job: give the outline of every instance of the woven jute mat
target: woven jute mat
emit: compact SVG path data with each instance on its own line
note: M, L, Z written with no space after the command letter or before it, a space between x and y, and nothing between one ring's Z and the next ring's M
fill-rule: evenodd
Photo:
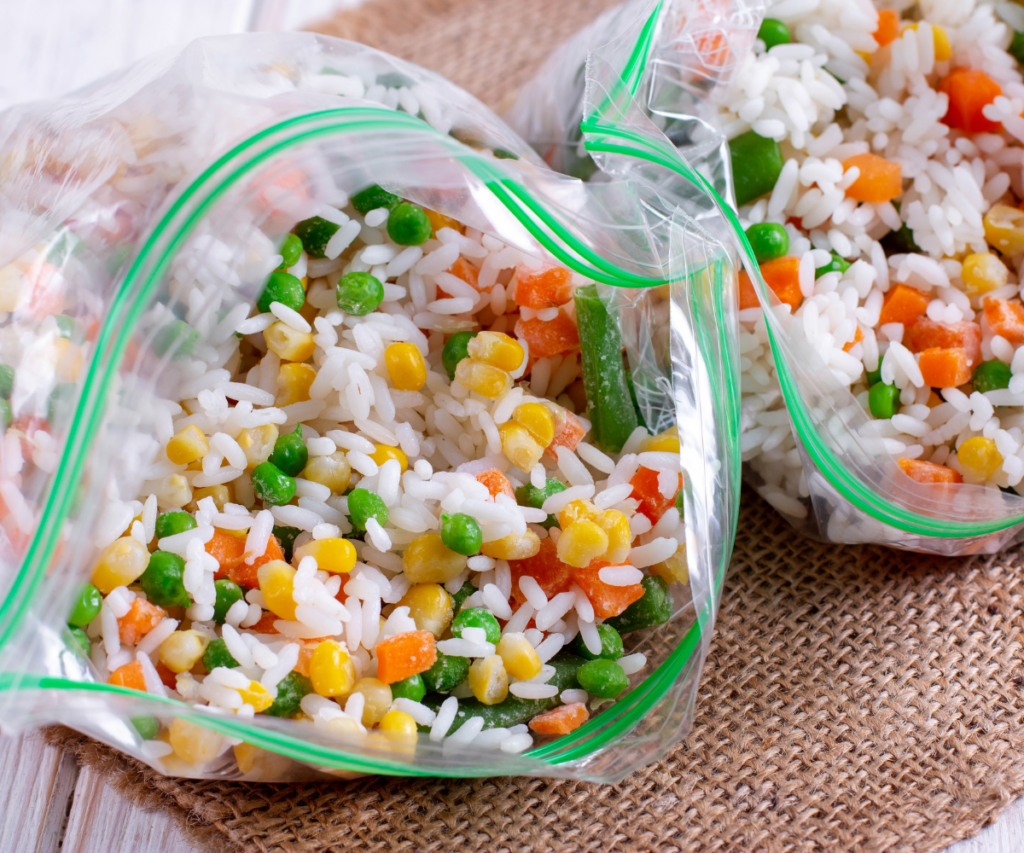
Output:
M252 853L368 850L389 853L522 853L533 851L662 853L666 851L892 851L928 853L975 833L1024 790L1024 672L1021 660L1022 549L987 558L940 560L870 547L831 547L797 537L759 497L746 491L734 558L701 688L693 731L668 757L613 786L509 777L473 781L364 779L352 783L264 785L171 779L68 730L52 730L49 737L104 772L109 782L138 804L172 811L204 850ZM498 108L556 45L610 4L610 0L373 0L368 6L317 27L323 32L359 40L436 69Z

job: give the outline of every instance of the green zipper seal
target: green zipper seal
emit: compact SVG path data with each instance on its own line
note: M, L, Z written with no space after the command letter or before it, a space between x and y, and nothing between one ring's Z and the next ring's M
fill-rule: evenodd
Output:
M103 421L105 391L111 385L133 332L164 272L198 222L240 178L283 150L337 133L366 131L411 132L441 143L499 199L541 245L561 262L594 280L619 287L649 287L670 283L666 278L649 278L614 267L585 245L501 169L415 117L380 108L350 107L293 117L260 131L219 158L175 198L136 256L110 306L97 337L93 365L84 382L61 460L62 479L53 483L25 563L0 612L0 650L11 642L39 591L72 501L72 483L79 482L88 457L87 451ZM524 755L557 764L588 756L636 726L649 708L669 690L678 672L691 658L712 615L707 605L676 649L649 677L605 714L557 742L556 750L546 745ZM368 772L415 776L466 776L468 768L419 770L401 763L365 759L339 750L317 747L304 740L222 717L191 712L190 717L204 726L298 760ZM141 698L139 693L107 684L86 683L19 673L0 674L0 691L41 689L80 690ZM738 390L732 372L727 372L728 399L734 404L728 434L738 448ZM146 699L189 713L191 705L146 695ZM716 588L720 587L731 550L731 538L722 564L717 569ZM232 161L250 155L237 166Z

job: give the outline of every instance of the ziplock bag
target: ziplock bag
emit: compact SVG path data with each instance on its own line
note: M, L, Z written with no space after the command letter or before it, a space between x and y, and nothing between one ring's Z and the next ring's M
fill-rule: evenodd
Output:
M762 2L628 2L609 11L552 55L544 69L524 88L507 119L554 168L587 177L594 170L585 128L595 120L592 69L606 63L631 80L644 114L675 143L693 181L703 187L730 228L720 239L736 246L762 309L747 309L764 317L741 335L744 378L743 446L746 477L794 526L817 538L840 543L878 543L910 550L947 555L995 552L1018 539L1024 517L1022 498L1011 490L960 483L922 484L904 474L886 443L889 438L867 414L866 394L858 401L821 355L831 338L821 333L803 311L794 316L765 284L742 226L733 210L732 161L721 124L731 79L743 63L753 62L753 47L764 10ZM830 57L820 73L849 78L849 64L821 46L832 38L821 27L811 36ZM775 375L752 378L750 362L766 350Z
M180 53L136 66L62 100L15 108L0 119L3 171L0 361L12 367L11 425L2 442L3 497L0 714L11 729L60 721L174 775L277 781L327 774L482 776L500 772L614 781L662 754L687 730L734 534L738 496L738 387L732 257L685 203L640 180L588 185L550 171L486 108L436 75L359 45L312 35L259 35L199 40ZM324 537L334 544L356 522L355 493L333 493L304 468L301 480L264 479L294 448L248 472L229 471L243 439L274 422L283 438L300 420L320 442L335 435L354 469L384 492L385 468L399 458L429 482L433 462L456 467L474 436L431 432L431 456L401 422L424 424L415 389L389 392L392 422L361 410L360 396L425 367L409 347L421 343L437 379L440 344L452 332L473 327L453 310L468 280L440 279L448 296L435 292L439 270L386 272L398 257L380 234L424 227L424 208L430 212L431 253L449 243L483 264L461 273L486 288L495 318L504 314L509 253L543 272L545 261L573 271L579 313L615 328L615 306L637 390L634 410L617 412L625 381L595 418L607 435L644 419L653 431L678 426L684 482L681 493L685 545L661 626L626 636L626 652L646 654L646 667L630 676L628 691L568 735L499 753L481 737L409 738L357 732L368 694L346 715L325 687L295 720L233 712L283 698L256 681L286 660L288 644L257 650L265 662L229 669L247 649L227 643L229 663L194 668L194 642L209 651L209 634L175 630L172 647L133 655L132 640L145 647L153 603L176 583L173 571L140 588L121 573L147 541L184 550L185 574L236 547L235 569L246 572L241 543L259 539L247 509L260 494L281 538L293 523L297 552ZM362 496L360 562L345 589L346 614L385 602L383 629L372 615L359 623L366 634L411 621L395 609L406 563L386 546L410 543L413 520L394 527ZM293 632L304 604L342 613L315 595L339 591L296 559L299 573L280 562L233 618L210 619L219 604L196 592L170 614L215 635L224 619L246 627L253 614ZM366 344L362 321L327 309L361 315L367 291L346 289L348 272L386 281L375 301L391 307L390 340L407 340L397 374L384 364L359 371L316 354L319 372L302 369L301 346L335 352L340 333ZM339 643L306 659L309 675L383 667L379 643L373 660L345 625L352 656ZM287 286L252 318L252 305L271 291L267 276L283 265L309 282L296 305L324 305L313 326L288 306ZM80 583L91 576L106 596L99 615L78 613ZM373 255L331 261L353 223ZM156 532L154 513L195 505L190 524ZM300 574L310 597L287 594L294 621L278 613L281 576L297 591ZM286 261L288 233L299 221L307 254ZM91 661L76 649L68 618L91 638ZM218 548L190 551L184 542L208 528ZM422 726L440 713L412 700L405 706ZM626 375L611 359L584 381ZM346 559L353 542L333 545L316 559ZM383 449L342 429L361 414L358 429L382 442ZM273 491L301 483L302 495L290 502ZM157 678L209 704L191 705ZM200 676L211 669L228 674L211 687ZM210 578L192 574L192 589L202 590ZM489 571L499 592L500 556ZM374 204L355 203L369 185ZM380 465L359 449L369 444ZM128 689L135 677L148 692Z

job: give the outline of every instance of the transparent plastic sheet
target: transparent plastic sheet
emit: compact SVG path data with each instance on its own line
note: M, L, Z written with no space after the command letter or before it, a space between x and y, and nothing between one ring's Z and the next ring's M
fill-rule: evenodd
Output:
M248 314L270 271L278 265L277 242L294 222L371 182L597 282L607 300L621 305L630 355L653 381L644 410L660 425L678 421L684 447L686 533L690 583L673 585L674 615L664 626L629 636L626 649L648 654L648 667L631 677L631 689L580 729L519 755L500 754L500 772L612 781L664 753L687 728L734 532L738 481L738 383L734 345L733 264L723 246L686 211L639 180L587 185L551 172L487 109L434 74L357 45L314 35L266 35L200 40L182 52L131 69L60 101L17 108L0 118L2 253L0 360L17 364L12 426L3 440L0 639L0 715L11 729L60 721L174 775L273 781L359 774L482 776L496 772L494 751L443 748L422 735L414 750L262 716L251 722L107 684L106 675L70 647L65 621L79 581L89 576L101 543L131 526L134 499L170 426L167 403L195 372L194 363L222 364L234 345L233 325ZM155 754L129 720L141 715L192 720L226 737L220 756L201 768ZM670 320L670 357L660 348L636 359L636 342ZM227 746L235 740L263 748L244 774Z
M836 380L797 322L765 285L741 227L732 210L731 163L724 137L715 131L715 114L733 71L752 47L765 5L759 0L665 0L656 3L634 0L610 10L553 54L541 73L525 87L507 119L553 167L584 175L592 157L584 129L595 105L586 103L587 76L578 71L586 61L588 69L599 58L624 77L646 116L670 138L706 193L728 227L715 235L736 248L764 307L768 337L807 483L808 498L797 500L749 469L745 473L761 494L797 528L817 538L840 543L877 543L910 550L947 555L993 553L1018 540L1024 530L1024 499L1014 494L970 484L922 485L907 477L886 450L881 435L848 389Z

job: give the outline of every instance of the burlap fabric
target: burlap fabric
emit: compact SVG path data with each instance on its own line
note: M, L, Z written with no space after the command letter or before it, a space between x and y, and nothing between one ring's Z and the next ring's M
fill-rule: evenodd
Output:
M172 810L206 850L271 853L367 850L385 853L494 853L538 851L738 851L936 851L979 830L1024 789L1024 671L1019 662L1024 625L1020 617L1022 550L991 558L939 560L868 547L835 548L798 538L756 495L746 492L733 561L690 737L662 761L613 786L519 778L469 781L369 779L345 784L261 785L168 779L126 757L64 729L50 736L105 772L107 779L139 804ZM607 0L376 0L370 6L317 27L323 32L358 39L437 70L497 107L554 47L609 4Z

